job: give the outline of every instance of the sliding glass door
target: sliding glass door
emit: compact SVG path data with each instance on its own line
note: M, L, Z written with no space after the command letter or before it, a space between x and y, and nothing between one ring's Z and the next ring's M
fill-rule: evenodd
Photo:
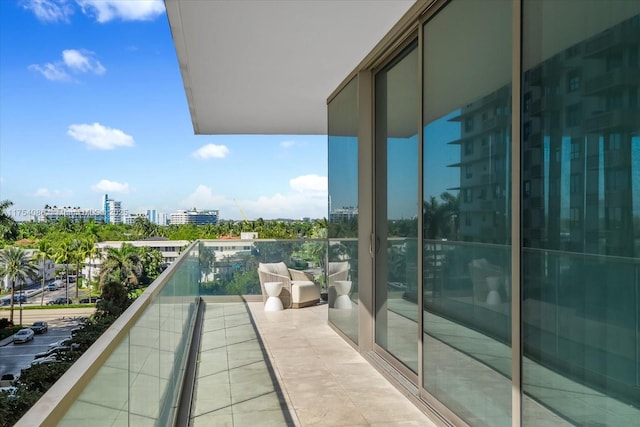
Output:
M375 326L375 343L414 373L418 373L418 253L417 249L418 227L418 130L419 111L418 74L418 57L417 42L402 51L395 59L376 74L375 83L376 108L375 113L376 130L375 135L375 298L376 307Z

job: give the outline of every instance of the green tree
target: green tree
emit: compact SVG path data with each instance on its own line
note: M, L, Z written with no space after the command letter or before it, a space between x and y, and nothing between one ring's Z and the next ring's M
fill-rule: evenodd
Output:
M146 286L153 282L161 273L164 268L164 260L160 251L146 247L139 247L137 250L142 266L142 272L140 276L140 283L142 286Z
M41 302L41 306L44 305L44 293L46 269L46 263L48 259L55 259L55 250L48 240L41 240L38 244L38 251L35 256L42 265L42 281Z
M206 246L202 243L200 243L199 252L199 262L201 274L201 282L205 282L209 280L210 274L215 264L215 252L213 248Z
M26 251L20 248L14 247L8 247L0 252L0 277L6 277L11 285L10 320L13 323L14 299L16 286L21 285L29 278L33 279L37 277L38 270L37 266L33 264L33 257Z
M98 317L109 316L118 316L127 308L129 301L128 296L128 292L123 282L122 282L114 275L102 276L100 281L101 291L101 300L97 305L98 313L99 311Z
M105 260L101 267L101 274L100 283L101 289L112 279L119 281L125 288L128 293L137 287L141 275L143 271L143 266L138 251L130 244L125 243L119 248L107 248Z
M157 235L158 228L157 224L152 223L148 218L144 217L137 217L134 221L133 228L134 232L139 239L142 239Z
M66 283L65 290L65 297L68 298L69 276L69 266L73 258L73 250L74 252L70 237L61 241L55 250L55 262L58 264L64 264L65 266Z
M459 228L459 195L454 195L448 192L443 192L440 196L441 202L438 201L435 196L431 196L428 200L423 203L423 223L425 237L429 239L438 239L442 238L453 239L457 238L457 231Z
M98 247L94 244L96 243L93 236L89 236L83 240L82 247L82 256L84 261L88 260L89 264L87 280L86 285L91 287L93 265L94 261L101 260L102 258L102 253ZM88 293L91 295L91 292Z
M6 210L14 204L9 200L4 200L0 202L0 240L11 241L15 241L18 236L18 224L10 215L6 213Z
M75 266L76 287L76 300L80 299L79 298L79 289L80 285L79 278L79 273L81 266L84 262L85 258L83 245L85 240L76 237L70 240L71 252L71 258ZM67 276L67 286L69 281Z

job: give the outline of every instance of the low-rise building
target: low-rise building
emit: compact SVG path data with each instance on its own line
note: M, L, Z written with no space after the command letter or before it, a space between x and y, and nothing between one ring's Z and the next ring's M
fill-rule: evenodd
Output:
M190 242L186 240L172 240L156 237L155 238L133 241L108 241L96 243L95 246L101 253L101 257L86 258L82 272L85 277L95 277L99 274L101 265L105 258L106 254L108 248L120 249L124 243L129 244L135 247L146 247L161 252L164 264L167 265L176 260L182 251Z
M211 224L217 224L219 216L219 210L198 210L194 209L189 211L185 210L179 210L176 212L171 214L170 219L170 224L194 224L198 225Z

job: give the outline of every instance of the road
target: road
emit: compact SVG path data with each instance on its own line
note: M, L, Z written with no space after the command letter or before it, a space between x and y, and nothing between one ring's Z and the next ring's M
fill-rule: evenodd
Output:
M44 295L42 292L42 288L41 284L34 284L24 288L23 292L27 295L27 302L22 304L25 306L36 305L40 305L42 299L44 300L43 304L45 304L49 301L59 297L66 297L71 298L74 303L78 303L78 300L84 298L88 297L88 289L79 289L79 298L76 297L76 288L75 283L70 283L68 288L62 287L54 291L49 291L45 286ZM0 297L0 306L7 307L10 302L10 293L3 293ZM19 307L18 302L13 307ZM20 292L17 289L16 294Z
M48 348L50 343L69 337L71 329L81 323L81 318L87 317L95 311L94 307L87 308L69 308L34 310L23 310L23 324L28 325L32 324L36 320L43 320L48 322L49 329L47 333L35 335L34 340L27 343L14 345L13 343L0 347L0 375L11 373L16 377L20 374L21 369L28 367L35 354L44 351ZM5 317L1 313L0 317Z

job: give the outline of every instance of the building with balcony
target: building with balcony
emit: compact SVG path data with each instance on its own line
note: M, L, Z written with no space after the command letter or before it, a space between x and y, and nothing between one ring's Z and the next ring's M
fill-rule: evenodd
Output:
M109 198L108 194L105 194L103 198L104 220L105 223L116 224L122 224L124 220L128 213L123 211L121 201L117 201Z
M350 408L363 418L326 419L326 425L410 423L398 412L393 419L360 400L373 371L350 376L342 360L363 360L436 425L506 426L635 425L640 417L640 130L638 116L640 36L640 2L623 0L585 2L522 0L447 0L327 2L213 2L166 0L167 11L195 132L199 134L328 134L329 193L333 206L353 206L358 212L355 229L336 227L326 243L327 273L334 262L347 266L349 309L326 305L326 317L306 318L308 322L329 322L331 338L339 337L352 349L329 363L335 374L324 378L309 374L320 365L299 347L280 365L277 358L295 346L295 331L304 328L291 309L272 317L260 311L260 305L228 306L224 298L200 298L198 280L203 277L196 242L91 351L25 417L22 425L90 423L94 416L121 425L231 422L242 426L248 411L266 421L268 410L256 400L246 413L234 397L235 359L222 374L232 382L213 385L214 371L203 380L188 362L193 352L211 349L210 333L233 338L233 332L217 333L214 324L234 324L231 316L251 311L263 349L285 406L279 425L323 424L309 413L332 414L323 401L310 408L296 399L326 382L334 385L329 400L353 402ZM280 327L273 336L267 332L274 322ZM112 390L107 400L99 391Z
M145 247L159 251L162 255L163 263L167 266L177 260L181 252L188 246L190 242L185 240L171 240L158 238L154 239L153 238L134 241L111 241L97 242L94 246L100 251L101 257L87 258L83 265L82 274L86 277L98 277L102 263L105 259L108 248L112 248L117 249L121 248L123 244L128 244L137 247Z

